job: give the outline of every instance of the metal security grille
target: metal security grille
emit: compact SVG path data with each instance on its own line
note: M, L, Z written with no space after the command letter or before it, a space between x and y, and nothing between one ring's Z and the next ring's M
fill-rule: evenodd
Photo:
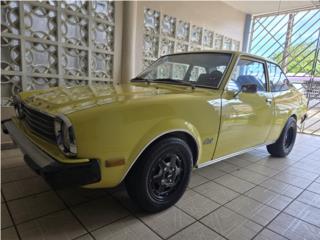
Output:
M10 105L10 97L15 93L22 90L31 90L66 85L70 86L80 84L103 84L113 80L114 38L115 19L114 2L106 1L52 1L1 1L1 81L2 105Z
M257 16L253 17L249 49L251 53L266 57L274 60L280 64L286 73L291 83L306 95L308 99L308 104L309 110L308 115L308 119L299 129L305 133L320 135L320 44L320 8L308 9L279 14Z

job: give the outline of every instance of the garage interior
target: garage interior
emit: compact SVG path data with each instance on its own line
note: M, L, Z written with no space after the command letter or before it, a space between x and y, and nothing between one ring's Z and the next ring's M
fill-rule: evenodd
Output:
M1 239L196 239L232 239L237 240L256 239L265 240L288 239L320 239L320 2L315 0L305 1L247 1L173 2L150 1L146 2L74 1L1 1L1 120L13 116L12 97L17 92L61 86L90 85L101 85L127 82L162 55L178 52L222 49L248 52L275 60L285 71L290 82L308 98L308 118L299 128L299 134L293 150L287 158L272 158L263 147L194 171L187 191L179 202L168 210L155 214L147 214L136 208L129 198L123 186L107 190L91 190L76 188L57 190L53 189L24 163L22 154L8 136L1 133Z

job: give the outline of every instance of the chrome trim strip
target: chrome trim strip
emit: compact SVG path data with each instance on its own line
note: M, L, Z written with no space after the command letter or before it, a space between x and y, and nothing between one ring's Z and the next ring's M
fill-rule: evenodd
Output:
M67 117L63 114L59 114L54 120L54 129L56 137L56 143L63 154L68 157L75 157L77 154L77 148L75 136L75 132L72 124L68 117ZM62 131L64 130L60 127L62 127L61 122L66 125L67 129L71 128L73 135L74 135L72 140L74 140L71 143L70 136L69 137L69 149L66 149L66 148L62 142L63 142L63 139L60 139L64 137Z
M30 118L30 115L34 115L37 114L38 120L45 121L45 122L48 121L44 118L49 118L51 122L51 118L54 125L54 121L55 117L54 116L42 111L41 110L31 106L20 99L19 102L20 107L23 112L24 110L24 116L21 118L20 119L17 115L18 118L24 126L26 126L31 132L44 140L48 141L50 143L54 143L55 145L56 141L54 137L54 139L44 135L38 131L33 127L32 126L32 122L30 125L30 121L37 121L36 118ZM15 95L17 99L21 97L19 95ZM53 130L52 135L54 135L55 134ZM31 112L32 111L36 112L35 113L35 114ZM29 121L28 119L29 117Z
M240 155L241 154L248 152L255 149L259 147L265 146L271 144L272 144L272 142L270 143L266 143L254 146L254 147L247 148L243 150L230 154L220 157L219 158L210 160L206 162L200 164L196 166L196 168L200 168L216 163L229 158Z
M31 106L25 102L26 101L21 100L21 104L22 104L35 111L37 111L49 117L55 118L56 116L48 112L46 112L38 108Z
M135 159L134 159L129 167L121 179L120 182L121 183L124 179L134 164L145 150L156 140L162 136L170 133L179 132L184 132L190 135L195 141L197 145L198 151L197 159L196 163L198 161L200 152L199 151L199 144L195 137L194 137L192 133L184 129L172 129L174 130L166 131L160 134L155 137L150 141L148 142L138 154Z

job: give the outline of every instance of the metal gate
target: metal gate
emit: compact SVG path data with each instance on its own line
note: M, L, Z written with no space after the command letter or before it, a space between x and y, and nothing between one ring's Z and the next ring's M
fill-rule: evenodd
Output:
M274 60L280 64L286 73L290 82L301 91L304 93L308 100L308 119L299 128L301 132L318 135L320 135L320 44L320 8L314 8L277 14L254 16L252 22L251 34L249 44L249 51L251 53L266 57Z

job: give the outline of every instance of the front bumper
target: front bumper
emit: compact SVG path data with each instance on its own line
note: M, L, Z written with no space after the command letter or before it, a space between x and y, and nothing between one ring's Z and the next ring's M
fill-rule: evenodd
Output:
M19 146L21 150L24 154L24 159L27 164L36 172L43 177L50 185L56 188L62 188L72 186L80 186L89 184L94 183L100 181L101 177L99 164L97 160L92 160L86 163L80 163L70 164L60 163L50 156L44 152L28 139L24 133L17 127L11 119L8 119L1 122L2 130L5 134L9 134L15 143Z

